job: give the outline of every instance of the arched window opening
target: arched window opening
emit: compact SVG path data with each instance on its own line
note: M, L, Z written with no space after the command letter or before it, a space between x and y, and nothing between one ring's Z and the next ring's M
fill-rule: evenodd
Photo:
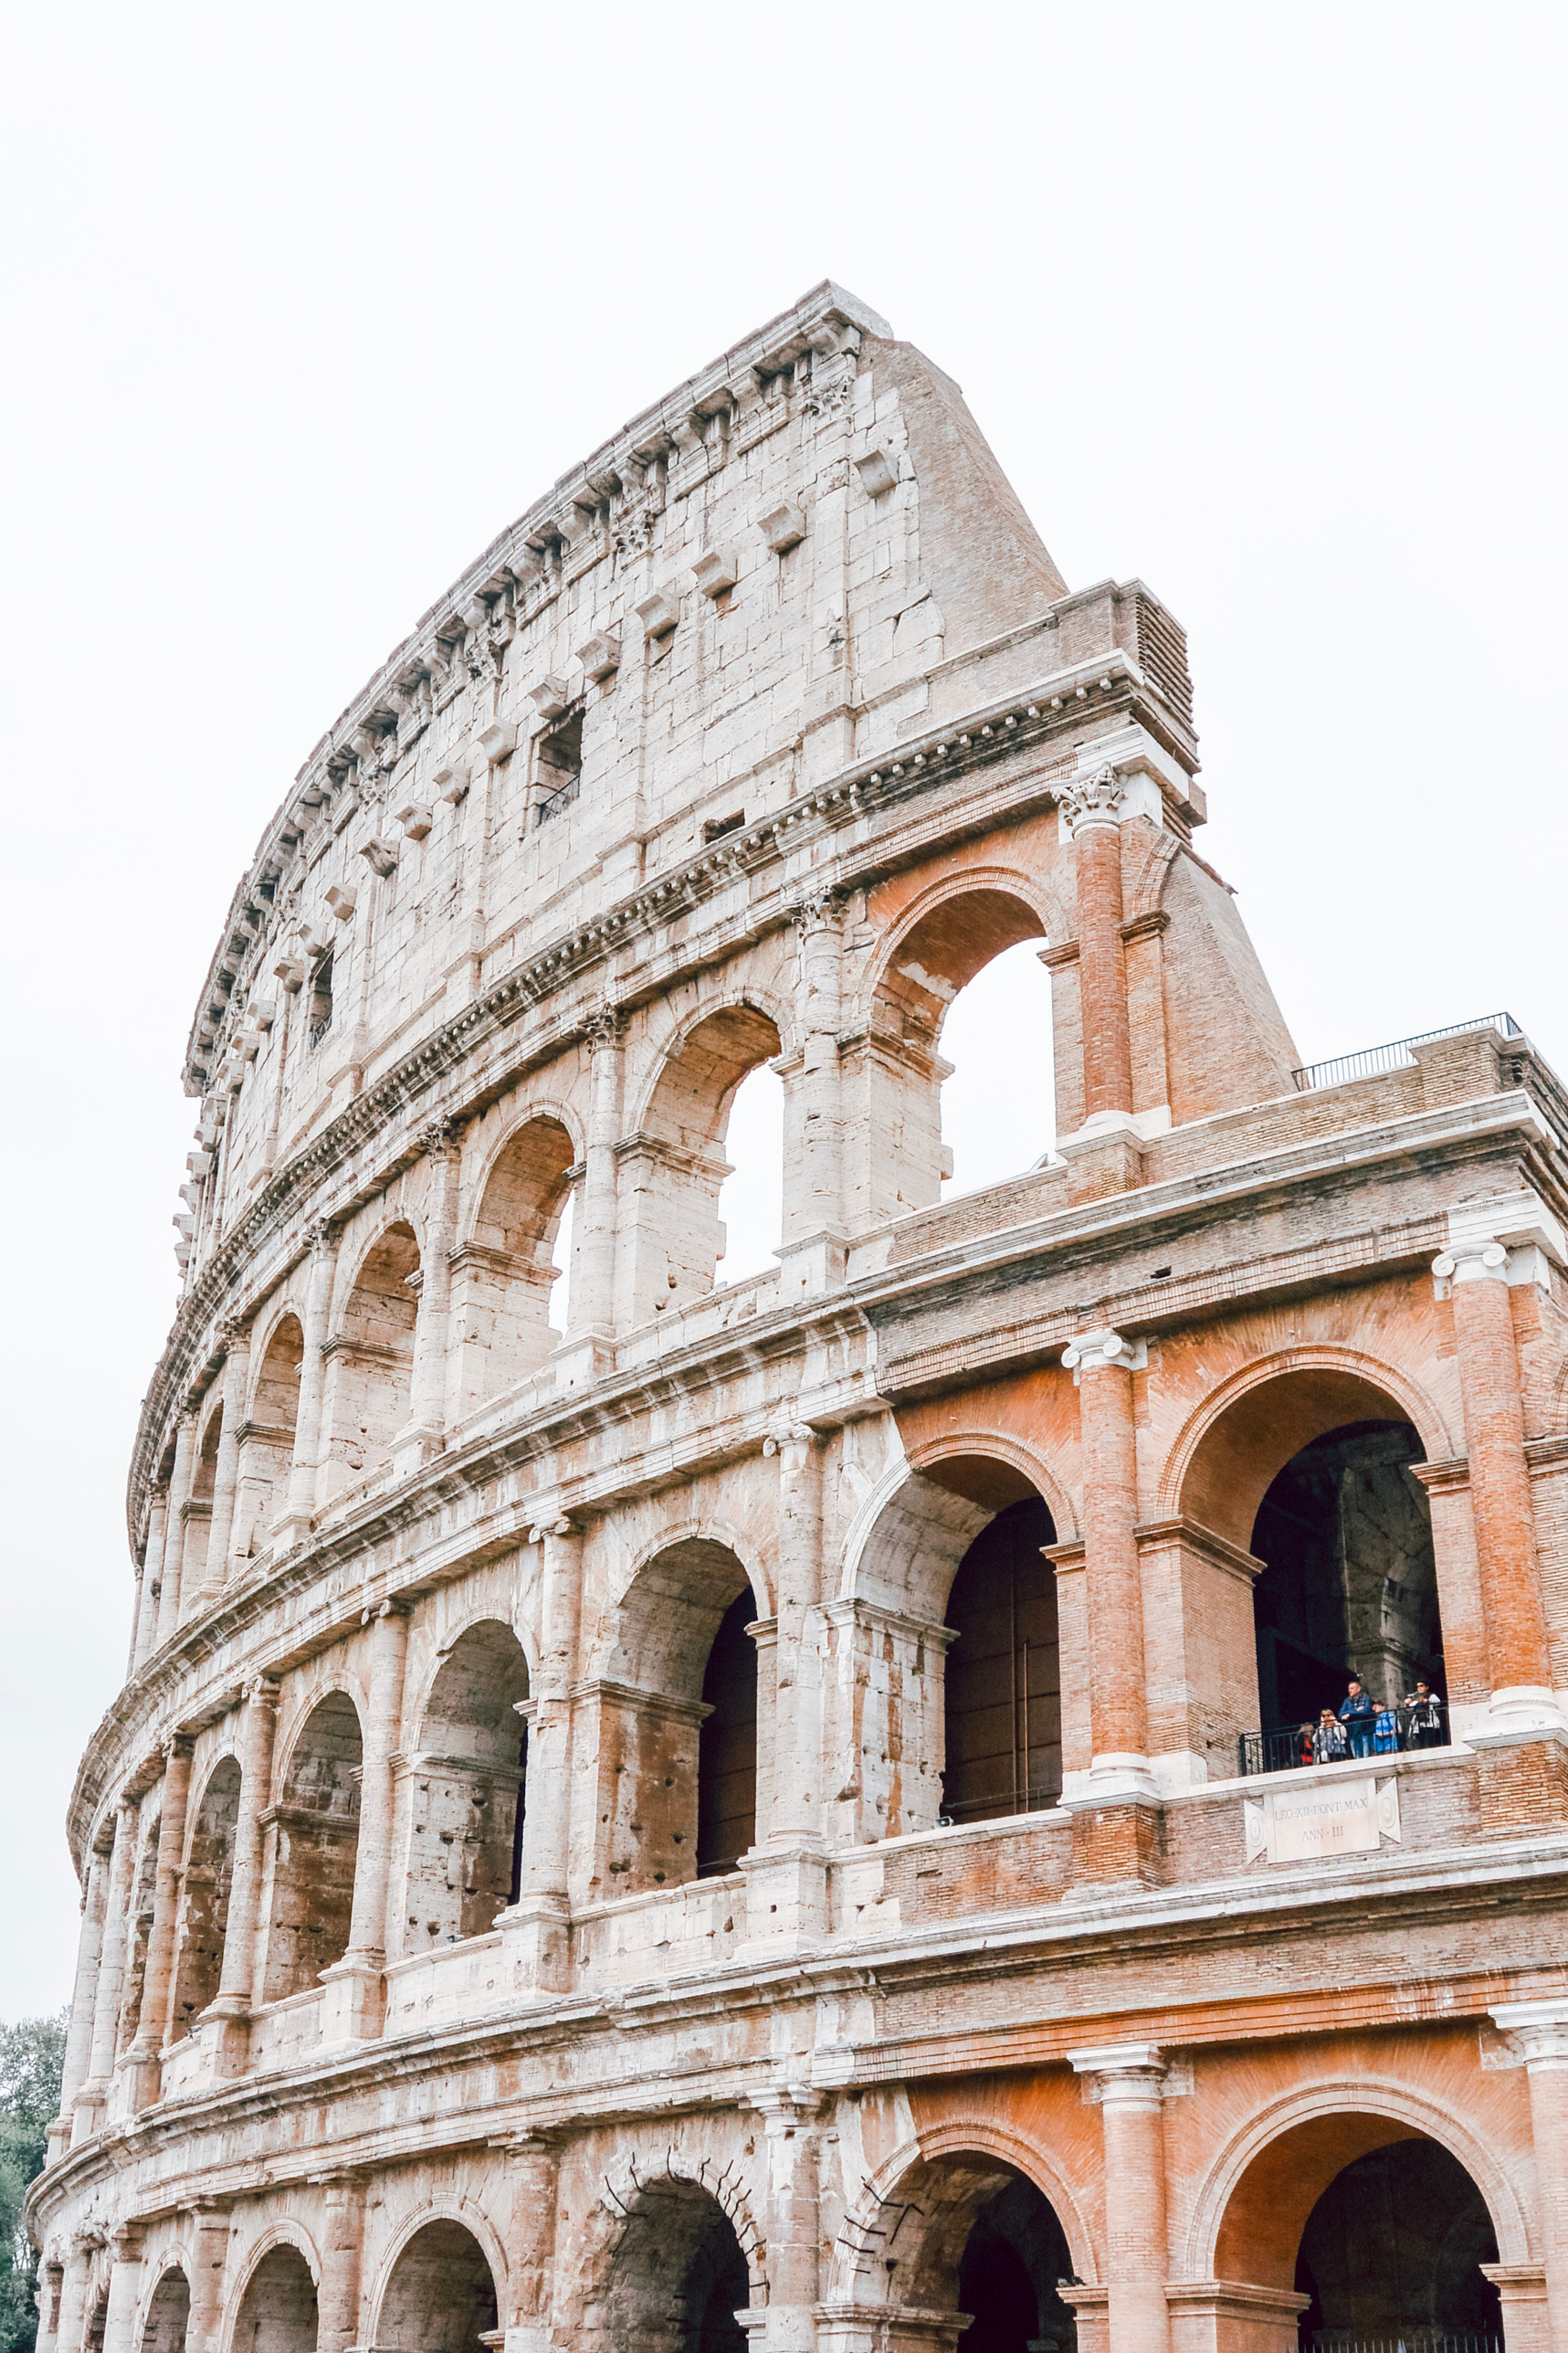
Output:
M174 2267L163 2274L151 2298L140 2342L140 2353L184 2353L188 2325L190 2300L188 2281L183 2270Z
M1442 1693L1443 1650L1429 1505L1411 1466L1426 1459L1418 1434L1406 1421L1371 1419L1334 1428L1296 1451L1268 1487L1252 1530L1251 1551L1267 1564L1253 1590L1264 1764L1276 1768L1300 1763L1306 1727L1319 1723L1323 1707L1339 1712L1353 1676L1376 1711L1396 1717L1379 1736L1374 1716L1351 1720L1348 1736L1355 1755L1419 1744L1406 1702L1420 1681Z
M418 2349L418 2353L489 2353L486 2341L497 2329L498 2307L494 2280L482 2249L470 2232L453 2221L432 2221L415 2233L396 2261L377 2318L374 2341L380 2346Z
M1048 987L1037 957L1044 943L1038 913L1005 889L982 887L940 902L896 942L878 986L872 1024L877 1054L868 1065L869 1162L851 1189L871 1219L880 1219L938 1202L951 1150L959 1190L1021 1172L1050 1149L1055 1125ZM956 1016L957 1000L989 967L1001 969ZM959 1049L972 1075L961 1078L952 1056Z
M566 1323L565 1282L561 1280L571 1240L572 1171L577 1155L563 1124L548 1115L531 1119L508 1141L489 1171L470 1239L453 1257L452 1334L458 1358L459 1409L465 1412L502 1393L539 1367L558 1345Z
M269 1338L258 1377L247 1421L241 1435L233 1549L236 1556L247 1557L256 1548L256 1532L266 1528L286 1502L297 1422L304 1348L300 1323L292 1314L282 1316Z
M182 1556L181 1590L187 1608L201 1591L205 1571L216 1476L217 1457L222 1436L223 1409L220 1402L211 1411L204 1427L194 1468L190 1493L184 1507L185 1526Z
M498 1914L518 1899L521 1857L520 1831L525 1810L526 1728L520 1708L531 1691L526 1659L512 1630L497 1620L470 1627L449 1650L436 1676L423 1720L413 1785L405 1950L426 1950L491 1931Z
M783 1083L775 1071L764 1064L753 1068L742 1081L730 1103L721 1155L730 1166L717 1197L722 1253L714 1271L716 1288L773 1271L782 1236L784 1103Z
M1499 2262L1495 2232L1484 2201L1471 2178L1452 2154L1429 2139L1414 2137L1374 2151L1346 2167L1320 2197L1306 2222L1296 2263L1294 2288L1309 2299L1300 2325L1307 2344L1340 2344L1342 2333L1418 2345L1447 2336L1501 2348L1502 2328L1500 2293L1480 2268Z
M941 1114L944 1155L943 1198L956 1198L1023 1173L1047 1157L1055 1145L1055 1123L1050 981L1040 961L1043 937L1020 941L992 959L955 997L941 1024L941 1052L951 1070L942 1082Z
M751 2286L747 2263L733 2223L711 2194L689 2179L669 2176L643 2183L633 2199L605 2299L608 2344L626 2346L658 2344L671 2353L743 2353L749 2337L736 2316L750 2310Z
M1041 1550L1057 1540L1050 1511L1037 1494L1005 1507L970 1545L952 1580L945 1622L957 1636L946 1660L943 1812L959 1824L1008 1816L1055 1804L1062 1786L1061 1701L1057 1597L1054 1570Z
M331 1440L329 1484L340 1489L384 1459L409 1418L420 1259L412 1228L399 1221L381 1235L362 1263L338 1333L327 1343Z
M697 1875L713 1876L734 1869L740 1856L755 1843L758 1688L756 1643L746 1630L757 1618L754 1599L749 1585L725 1611L709 1657L702 1685L702 1701L710 1711L701 1725L699 1746Z
M216 1765L206 1781L188 1841L184 1882L174 2011L174 2037L187 2031L218 1994L234 1862L234 1841L241 1783L239 1762L230 1756Z
M117 2048L121 2053L129 2049L138 2037L144 1990L145 1972L153 1918L159 1849L160 1823L154 1820L143 1839L137 1868L130 1917L131 1941L128 1952ZM161 2044L164 2021L150 2021L150 2040Z
M322 1971L342 1958L348 1947L359 1831L360 1784L363 1747L358 1714L349 1694L335 1691L315 1706L292 1749L280 1801L270 1814L271 1894L263 1977L263 2000L280 2000L315 1987Z
M632 1323L641 1324L710 1293L725 1243L719 1219L719 1194L731 1169L725 1155L733 1108L744 1080L780 1054L779 1032L765 1014L743 1003L721 1008L695 1026L673 1050L659 1074L638 1133L621 1155L621 1200L630 1275ZM753 1248L771 1214L764 1191L755 1189L740 1222L752 1229L745 1247ZM758 1086L747 1099L745 1127L760 1134L767 1128L767 1089ZM758 1155L748 1141L747 1164Z
M90 2310L83 2341L83 2353L104 2353L109 2302L108 2292L106 2288L95 2298Z
M232 2341L236 2353L314 2353L318 2337L318 2299L315 2283L303 2254L293 2245L279 2244L266 2253L251 2275L240 2303Z
M971 2325L958 2339L959 2353L1068 2353L1078 2343L1074 2313L1058 2295L1058 2282L1073 2274L1068 2245L1053 2209L1032 2182L1017 2175L978 2209L959 2262L957 2308L972 2316Z

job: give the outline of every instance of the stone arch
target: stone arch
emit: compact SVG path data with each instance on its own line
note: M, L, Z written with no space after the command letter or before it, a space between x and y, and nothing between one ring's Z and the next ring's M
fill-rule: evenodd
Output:
M1050 1510L1061 1543L1074 1542L1079 1533L1078 1511L1072 1495L1040 1451L1006 1434L985 1427L945 1432L942 1437L916 1444L907 1451L906 1460L915 1472L940 1478L937 1466L953 1458L980 1455L1011 1467L1041 1495Z
M1237 2127L1211 2162L1194 2200L1186 2236L1183 2274L1192 2279L1221 2278L1286 2290L1291 2287L1300 2234L1320 2195L1348 2162L1400 2139L1426 2137L1447 2151L1469 2176L1489 2212L1502 2264L1523 2265L1532 2257L1525 2215L1501 2156L1454 2110L1394 2080L1347 2076L1280 2094Z
M834 2245L834 2303L871 2311L894 2306L929 2315L956 2311L959 2263L979 2212L1015 2179L1026 2181L1050 2210L1071 2259L1068 2269L1087 2284L1097 2279L1095 2245L1081 2207L1068 2182L1034 2143L979 2119L955 2119L905 2144L867 2180L841 2226Z
M405 2222L385 2256L374 2299L375 2319L370 2342L418 2349L418 2353L487 2353L485 2340L498 2328L507 2274L502 2250L486 2218L465 2200L454 2208L445 2202L426 2205Z
M316 2248L302 2230L279 2223L268 2230L247 2252L243 2279L237 2293L227 2303L233 2316L228 2333L230 2353L314 2353L318 2331L321 2266Z
M227 1751L214 1761L204 1780L199 1799L191 1807L184 1854L172 2022L174 2040L187 2032L216 1995L221 1978L242 1774L238 1758Z
M251 1350L252 1375L247 1418L293 1440L298 1414L300 1366L305 1350L300 1312L293 1303L280 1303L264 1335L258 1334Z
M861 1011L868 1015L888 986L889 975L900 955L910 960L909 943L935 917L956 902L977 895L1016 902L1016 908L1010 915L999 908L995 913L1003 931L1027 921L1029 929L1017 929L1002 944L1014 944L1017 939L1043 936L1057 944L1073 937L1073 919L1058 892L1040 876L1015 867L998 864L957 869L932 881L903 906L882 941L863 983ZM964 962L973 954L973 963L960 980L945 971L940 976L954 984L953 994L1002 949L977 940L969 949L958 945L953 952ZM946 942L952 923L931 930L930 937Z
M560 1330L552 1324L552 1291L560 1272L554 1256L584 1151L576 1115L554 1102L535 1101L520 1110L495 1144L471 1188L458 1248L452 1253L451 1328L457 1412L467 1413L534 1371L559 1344Z
M140 2353L184 2353L190 2309L190 2292L188 2273L183 2256L171 2254L155 2280L146 2299L139 2327L133 2331L132 2341Z
M531 1696L530 1662L510 1621L491 1615L477 1616L442 1646L411 1722L417 1725L410 1787L405 1950L420 1951L489 1931L499 1912L516 1900L521 1887L521 1829L525 1809L526 1730L520 1709Z
M751 1831L754 1835L758 1734L756 1653L726 1649L727 1672L737 1689L716 1692L710 1676L725 1630L742 1634L769 1608L750 1562L716 1530L666 1533L641 1556L601 1637L594 1695L600 1848L595 1866L606 1894L688 1881L699 1873L699 1835L720 1821L712 1799L717 1776L731 1778L724 1819L743 1825L745 1792L734 1776L751 1772ZM704 1736L704 1722L712 1722L724 1740ZM749 1677L749 1713L738 1683Z
M755 1068L780 1059L784 1033L773 1009L755 1001L760 992L744 991L698 1007L662 1044L642 1085L638 1109L620 1154L620 1216L626 1253L624 1287L630 1291L626 1322L635 1326L711 1292L723 1245L718 1218L718 1196L730 1167L722 1154L730 1110L741 1083Z
M352 1273L346 1277L328 1342L323 1420L328 1438L323 1481L324 1501L388 1457L393 1440L409 1419L422 1252L410 1216L387 1218L364 1242Z
M739 2310L761 2311L767 2304L766 2251L733 2167L690 2159L673 2147L650 2163L634 2156L604 2183L598 2203L584 2302L590 2337L607 2348L634 2344L665 2353L695 2353L703 2346L739 2348L745 2340L732 2316Z
M219 1449L222 1441L224 1409L221 1397L215 1389L205 1401L195 1444L181 1566L180 1588L186 1609L202 1590L206 1570Z
M162 1805L156 1812L138 1821L138 1849L132 1880L123 1984L116 2050L122 2053L137 2040L141 2031L146 1966L153 1912L162 1828ZM163 2042L164 2020L149 2020L147 2039L156 2046Z
M1274 1352L1238 1368L1194 1409L1169 1451L1160 1482L1160 1516L1185 1514L1245 1548L1261 1500L1273 1476L1304 1443L1338 1425L1390 1415L1413 1424L1430 1461L1443 1461L1455 1451L1447 1429L1429 1395L1399 1368L1355 1349L1307 1345ZM1294 1388L1279 1428L1271 1431L1268 1404L1258 1393L1286 1382ZM1229 1457L1242 1448L1254 1458L1235 1472ZM1230 1423L1223 1446L1217 1435L1238 1407L1244 1417Z
M291 1731L268 1823L266 1881L269 1893L261 1999L275 2001L314 1989L321 1972L342 1958L348 1947L359 1833L360 1777L363 1752L361 1711L351 1693L336 1686L318 1694Z

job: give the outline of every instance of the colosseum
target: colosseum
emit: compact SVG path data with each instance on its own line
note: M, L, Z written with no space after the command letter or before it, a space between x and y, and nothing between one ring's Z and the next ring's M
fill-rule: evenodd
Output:
M323 735L267 830L224 920L185 1052L198 1123L177 1218L181 1303L142 1406L128 1493L136 1598L129 1675L81 1761L68 1822L84 1899L62 2108L32 2200L43 2353L1281 2353L1295 2346L1568 2347L1568 1095L1507 1014L1303 1068L1225 881L1194 846L1205 817L1184 628L1139 579L1068 587L949 377L829 282L627 424L490 544ZM952 1001L1001 952L1032 943L1049 978L1056 1145L1008 1180L944 1198L942 1030ZM783 1234L765 1274L716 1281L731 1106L762 1065L783 1092Z

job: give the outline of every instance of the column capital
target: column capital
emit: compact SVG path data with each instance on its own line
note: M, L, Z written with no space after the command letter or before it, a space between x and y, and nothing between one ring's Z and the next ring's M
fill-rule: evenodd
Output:
M165 1771L176 1757L188 1760L194 1753L195 1735L182 1731L174 1731L164 1735L158 1745L164 1763Z
M1058 788L1058 804L1073 837L1095 827L1118 828L1127 806L1127 787L1111 765L1107 763L1088 776L1078 777Z
M1568 1994L1553 1998L1493 2006L1489 2013L1496 2026L1514 2041L1528 2070L1568 2071Z
M1459 1283L1481 1279L1508 1282L1508 1251L1501 1244L1479 1239L1455 1243L1433 1260L1431 1271L1436 1283Z
M837 930L843 922L848 894L840 885L826 885L803 892L790 906L791 921L802 935L815 932Z
M442 1114L426 1123L419 1131L416 1140L421 1153L427 1157L445 1157L457 1147L461 1124L451 1114Z
M561 1512L545 1515L530 1526L527 1541L531 1544L542 1544L548 1538L565 1538L582 1535L583 1530L568 1513Z
M762 1450L764 1457L779 1456L781 1472L796 1472L805 1468L813 1451L822 1442L818 1433L805 1422L788 1421L772 1425L764 1438Z
M586 1040L592 1052L619 1048L624 1041L627 1018L622 1008L606 999L586 1017L584 1025Z
M226 1358L248 1350L250 1333L250 1319L240 1317L227 1317L218 1321L214 1326L214 1338Z
M1076 1335L1062 1356L1062 1365L1076 1374L1113 1366L1130 1371L1142 1369L1147 1365L1147 1344L1142 1339L1131 1339L1113 1330L1106 1328Z
M1170 2069L1162 2046L1152 2042L1130 2042L1086 2047L1065 2054L1075 2073L1089 2078L1101 2105L1159 2105Z
M248 1679L243 1686L243 1697L246 1704L277 1706L280 1698L280 1684L275 1676L262 1672Z

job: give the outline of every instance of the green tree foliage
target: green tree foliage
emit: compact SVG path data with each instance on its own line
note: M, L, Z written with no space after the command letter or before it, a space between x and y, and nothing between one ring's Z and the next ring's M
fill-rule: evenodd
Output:
M54 2019L31 2018L0 2028L0 2353L32 2353L37 2333L36 2253L22 2232L21 2209L27 2186L44 2167L47 2128L58 2111L66 2037L66 2012Z

